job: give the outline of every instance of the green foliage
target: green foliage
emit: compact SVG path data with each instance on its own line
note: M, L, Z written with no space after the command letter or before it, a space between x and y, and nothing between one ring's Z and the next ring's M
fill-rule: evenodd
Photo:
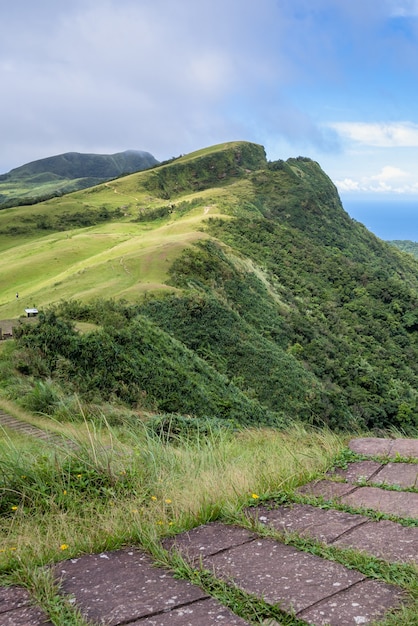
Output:
M418 258L418 242L414 242L409 240L391 240L393 241L388 241L388 243L394 246L395 246L404 252L405 252L409 253Z
M340 248L320 246L306 238L302 238L301 233L269 218L236 219L229 222L211 221L210 233L262 266L280 287L277 294L287 305L281 332L273 333L272 338L281 346L285 335L290 353L305 364L330 392L331 405L323 407L325 415L329 412L341 419L341 410L361 425L372 427L387 427L391 425L406 429L417 424L417 392L418 382L416 321L413 313L418 303L416 284L411 274L406 281L407 268L397 263L389 254L381 260L382 249L370 247L368 264L357 259L368 254L365 247L354 248L351 239L340 241ZM225 272L218 274L216 289L227 294L231 305L237 306L245 291L246 277L241 280L240 288L232 293ZM187 274L194 273L201 279L202 273L196 270L196 261L191 266L187 252L184 267L180 259L173 268L175 281L184 281ZM262 331L266 331L266 316L253 314L249 298L239 312Z
M216 153L197 157L190 161L186 160L175 161L168 167L159 168L156 172L149 176L145 184L146 189L161 198L168 199L190 191L198 191L230 182L236 177L244 176L248 171L266 164L264 149L260 146L253 144L241 143L236 145L233 149L221 151Z
M164 412L189 414L201 417L210 416L236 421L242 424L260 423L281 424L281 415L269 410L242 393L234 383L146 318L139 316L121 327L109 325L99 330L83 334L77 333L72 325L58 316L54 310L40 316L37 326L23 326L17 336L17 346L35 355L42 354L42 371L31 371L32 375L43 376L45 372L54 380L66 383L68 390L80 392L87 399L109 400L113 398L133 406L157 409ZM33 392L29 402L33 402ZM33 369L37 362L34 358Z
M19 513L32 510L47 513L59 510L68 510L79 504L87 496L92 498L106 501L122 494L132 495L132 478L129 472L117 473L112 466L93 462L83 450L71 455L55 456L55 462L51 463L47 455L29 455L25 460L16 452L3 455L0 464L0 517L12 518Z
M231 430L234 428L233 422L213 417L204 417L204 418L185 416L177 414L165 414L152 417L146 423L147 430L154 436L164 443L189 443L200 442L208 437L212 437L226 429Z
M418 421L418 270L416 259L377 239L343 210L336 188L316 162L304 157L268 163L261 146L236 141L172 160L157 168L78 195L74 206L61 203L54 212L19 210L16 220L5 214L1 224L19 234L24 228L43 230L76 226L78 220L122 218L115 234L106 226L95 228L93 264L99 259L97 274L87 260L68 279L73 293L81 294L82 301L65 300L41 318L36 330L17 331L18 348L13 357L16 369L24 376L38 377L95 402L115 401L160 411L237 420L241 423L274 423L295 418L336 427L395 428L412 433ZM128 211L131 222L110 202L116 193L137 204ZM28 406L48 404L47 381L44 388L33 388ZM49 238L45 237L44 256L60 265L60 278L67 273L63 255L51 257ZM93 323L101 327L81 335L70 324L73 319ZM97 300L86 303L94 294L107 293L125 296L132 301ZM35 279L30 268L18 269L22 284ZM85 238L83 232L68 248L69 258ZM147 295L140 303L134 301L146 289ZM100 247L111 238L112 248ZM58 410L51 398L50 411ZM3 367L6 379L11 368ZM69 290L60 287L60 296Z
M292 356L270 339L261 335L235 311L223 302L210 295L199 294L182 297L170 296L162 300L155 300L142 307L141 311L213 366L228 376L247 396L256 400L273 411L282 412L288 415L296 414L302 419L309 420L316 412L318 402L322 405L321 388L314 376L309 372ZM241 295L245 299L244 291L249 286L242 281L229 287L242 288ZM280 312L276 309L275 314L277 319ZM249 298L255 300L253 291Z
M38 230L43 231L65 231L70 229L86 227L121 218L122 212L120 208L110 210L104 206L98 209L94 209L86 207L83 211L75 211L56 214L50 212L46 213L38 213L32 216L28 216L22 219L20 223L14 223L0 230L0 234L7 235L15 235L30 234Z

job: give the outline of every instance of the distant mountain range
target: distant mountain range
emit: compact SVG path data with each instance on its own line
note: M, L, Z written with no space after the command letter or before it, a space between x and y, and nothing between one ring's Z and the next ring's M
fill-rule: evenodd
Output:
M110 155L96 154L87 154L71 152L34 161L14 169L7 173L0 176L0 209L25 204L32 204L46 199L93 186L114 178L147 169L159 163L150 152L131 150L122 152Z

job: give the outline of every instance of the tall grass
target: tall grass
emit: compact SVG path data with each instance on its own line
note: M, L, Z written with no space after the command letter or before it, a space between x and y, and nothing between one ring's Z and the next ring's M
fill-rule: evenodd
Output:
M11 572L21 563L39 565L82 553L119 547L125 544L140 542L143 536L160 536L177 532L220 517L238 514L249 502L290 490L324 471L343 446L341 438L332 433L297 425L285 432L271 429L249 429L236 432L220 429L173 441L161 440L142 423L121 429L109 427L104 418L100 425L85 424L73 429L72 443L77 445L67 449L55 448L36 441L29 443L3 436L0 441L0 498L2 514L0 518L0 571Z

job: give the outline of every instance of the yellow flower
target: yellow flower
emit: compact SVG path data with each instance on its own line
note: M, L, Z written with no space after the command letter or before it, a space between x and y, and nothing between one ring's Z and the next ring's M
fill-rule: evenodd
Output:
M157 499L157 497L153 495L152 497L151 495L151 500L156 501Z
M158 521L157 522L158 525L163 525L163 521L160 520Z
M17 548L16 547L12 547L11 546L10 551L16 551Z
M63 495L67 495L67 490L63 490Z
M67 550L69 546L66 544L64 543L60 545L60 549L63 550Z
M166 500L165 498L165 503L167 504L171 504L172 502L172 500L168 498Z
M258 499L259 497L260 496L255 493L252 493L251 497L254 499Z
M14 505L14 506L11 507L12 510L15 511L19 508L18 507Z
M77 474L77 478L81 478L82 476L82 474Z

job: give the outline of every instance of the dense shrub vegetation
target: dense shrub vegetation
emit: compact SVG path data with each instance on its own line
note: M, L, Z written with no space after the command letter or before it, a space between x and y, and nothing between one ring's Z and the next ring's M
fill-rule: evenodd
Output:
M91 401L116 400L133 406L166 412L191 414L197 416L218 416L241 424L260 423L280 423L280 415L261 406L241 392L226 376L221 374L180 343L143 316L138 316L122 325L109 323L103 328L83 334L77 333L72 325L59 317L52 311L42 316L36 326L23 325L16 333L19 350L15 355L15 363L18 370L35 377L51 377L60 382L67 391L75 391Z

